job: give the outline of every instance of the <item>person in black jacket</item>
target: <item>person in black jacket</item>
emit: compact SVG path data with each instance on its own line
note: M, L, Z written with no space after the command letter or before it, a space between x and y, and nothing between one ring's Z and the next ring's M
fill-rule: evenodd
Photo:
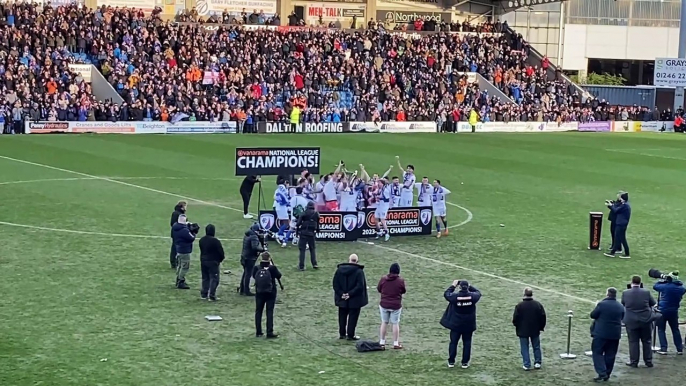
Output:
M200 249L201 271L202 277L201 298L216 302L216 291L219 284L220 276L220 265L226 257L220 240L215 237L215 226L209 223L206 227L206 235L200 239L199 244Z
M177 223L179 215L186 213L187 203L186 201L179 201L174 208L174 211L171 216L170 224L170 228L174 226ZM172 269L177 269L177 254L176 247L174 242L173 235L170 235L172 239L171 249L169 257L170 265Z
M614 205L615 201L608 201L607 200L606 205L610 210L608 213L608 219L610 223L611 245L609 249L610 252L615 244L615 240L616 220L616 214L615 212L611 210L613 205ZM622 253L621 244L620 247L617 251L617 252Z
M361 309L368 304L368 297L366 281L363 265L358 264L358 256L355 254L351 254L348 263L339 264L333 278L334 301L338 308L339 330L339 339L360 340L359 336L355 335L355 331Z
M620 192L617 199L610 208L611 212L615 214L615 222L614 243L611 250L603 255L610 257L615 257L615 253L623 248L624 254L621 258L630 258L629 247L626 238L626 233L628 225L630 221L631 213L631 207L629 203L629 196L627 192Z
M315 205L313 201L308 202L304 213L298 217L296 225L296 234L299 238L298 242L299 252L299 261L298 270L305 271L305 251L307 247L309 247L311 262L314 269L318 269L315 247L315 236L319 229L319 221L320 217L319 213L315 210Z
M180 289L191 289L185 282L185 278L190 268L190 262L193 245L195 240L195 236L189 229L187 222L186 215L182 214L179 215L177 223L172 228L172 234L176 248L177 254L177 270L176 287Z
M260 253L264 252L265 250L257 232L260 230L259 224L255 223L251 227L244 235L243 244L241 255L241 264L244 270L238 291L240 295L249 296L254 296L254 294L250 292L250 279L257 259Z
M516 329L516 333L520 340L521 353L523 360L523 368L527 371L531 369L531 364L529 350L529 342L533 348L534 356L534 369L540 369L542 365L542 357L540 345L540 334L544 329L546 325L546 314L543 306L537 301L533 299L533 291L529 288L524 289L524 298L515 308L512 322Z
M592 357L595 370L598 375L593 381L608 381L613 370L621 337L622 327L622 322L625 312L624 306L617 301L617 290L612 287L607 289L606 298L596 304L595 309L591 312L590 317L594 320L591 326L592 346Z
M282 275L274 264L268 251L261 254L261 260L259 266L254 266L251 276L257 280L257 276L261 270L267 269L271 280L271 291L258 293L256 295L256 310L255 315L256 337L263 337L262 328L262 315L266 305L267 322L266 320L267 330L267 338L277 338L278 334L274 333L273 324L274 311L277 297L277 286L276 281L281 279Z
M241 184L239 191L243 201L244 217L246 219L250 219L254 217L249 213L249 206L251 197L253 190L255 184L261 181L261 178L258 176L250 175L246 176Z
M457 353L457 346L460 339L463 341L463 346L461 366L464 369L468 368L471 357L471 348L473 332L477 329L476 322L476 305L481 298L481 294L479 290L472 286L465 280L455 280L452 284L444 293L444 297L449 303L449 304L441 319L440 324L445 328L450 330L450 337L448 367L453 369ZM456 288L459 288L456 293Z

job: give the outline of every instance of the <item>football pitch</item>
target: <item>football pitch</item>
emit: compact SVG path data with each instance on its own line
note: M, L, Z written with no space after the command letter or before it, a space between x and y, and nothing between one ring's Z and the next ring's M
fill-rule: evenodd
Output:
M2 136L0 143L0 244L0 385L114 385L118 386L205 385L267 386L344 385L568 385L589 383L594 375L591 359L582 354L590 348L589 313L610 285L622 290L633 274L640 274L651 287L648 268L686 271L682 236L686 225L686 137L670 134L537 133L533 134L368 134L239 136L235 135L156 135ZM324 170L342 159L349 165L364 164L370 172L383 173L399 154L402 162L415 164L417 177L439 178L450 191L448 217L451 228L449 237L394 237L387 243L318 243L319 270L297 271L297 248L272 248L274 259L284 275L281 304L277 305L275 327L280 339L268 340L254 338L254 300L234 293L240 277L239 259L242 235L252 222L243 219L238 188L242 179L234 175L234 148L238 146L321 146ZM366 340L378 340L379 315L376 282L397 261L408 286L401 323L403 349L359 355L351 342L339 341L331 283L334 270L351 253L358 253L368 280L370 304L362 310L357 333ZM176 290L169 264L169 217L177 200L189 199L188 218L202 226L215 224L228 258L221 267L234 273L222 276L216 304L199 300L199 249L195 246L188 280L192 290ZM470 369L446 367L448 332L438 324L446 305L442 294L454 279L466 279L482 291ZM633 257L629 260L611 259L588 249L588 212L604 210L603 200L614 199L619 189L629 191L634 212L628 234ZM549 324L542 336L543 369L524 373L511 317L525 286L534 288L534 296L545 305ZM655 380L670 383L683 381L686 358L675 356L669 332L671 355L655 357L655 368L627 369L628 350L624 336L611 383L642 385ZM558 355L566 351L567 311L574 311L571 348L577 359L564 361ZM268 206L274 191L273 177L264 184ZM609 245L609 222L604 222L603 250ZM205 315L221 315L223 322L206 322ZM253 196L252 212L256 212L257 187Z

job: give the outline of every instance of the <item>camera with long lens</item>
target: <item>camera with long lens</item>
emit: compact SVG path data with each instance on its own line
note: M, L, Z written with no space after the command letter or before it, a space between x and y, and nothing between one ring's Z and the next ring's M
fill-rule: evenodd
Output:
M262 228L260 228L256 233L261 244L265 250L268 250L268 239L276 240L276 234L270 230Z
M667 273L663 273L663 272L656 269L651 269L648 271L648 275L652 278L657 279L662 282L671 282L676 278L674 277L678 277L679 273L678 271L674 271Z
M190 222L187 222L186 225L189 230L193 235L197 235L199 233L200 229L200 228L199 224Z

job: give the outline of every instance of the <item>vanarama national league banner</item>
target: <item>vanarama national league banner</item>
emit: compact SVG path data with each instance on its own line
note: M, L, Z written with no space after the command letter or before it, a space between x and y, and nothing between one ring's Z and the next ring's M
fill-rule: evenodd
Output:
M355 241L360 238L368 239L376 237L376 220L374 216L375 209L371 208L355 212L320 212L320 230L316 235L317 241ZM431 208L408 207L410 208L394 208L389 210L386 219L391 236L431 235L433 214ZM262 228L277 232L278 227L275 210L259 210L259 223Z
M311 174L319 174L321 155L320 148L316 147L281 147L277 148L236 148L236 161L235 176L256 175L295 175L300 174L303 169L308 169Z

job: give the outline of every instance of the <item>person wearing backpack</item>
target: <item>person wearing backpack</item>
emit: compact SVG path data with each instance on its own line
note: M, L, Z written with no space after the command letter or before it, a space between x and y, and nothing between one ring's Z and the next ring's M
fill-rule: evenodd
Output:
M254 267L253 273L253 277L255 281L255 290L256 308L255 315L256 337L263 337L262 322L262 316L266 305L266 312L267 338L277 338L279 334L275 334L273 328L274 310L276 302L277 292L277 286L276 281L280 279L282 275L278 269L273 263L269 252L265 252L261 254L261 260L259 266Z
M298 245L299 247L299 263L298 268L301 272L305 270L305 251L307 247L309 247L311 260L311 263L314 269L318 269L315 248L315 241L316 233L319 229L319 221L320 217L319 213L315 210L315 206L314 202L308 202L304 213L299 216L296 225L296 232L299 239Z

